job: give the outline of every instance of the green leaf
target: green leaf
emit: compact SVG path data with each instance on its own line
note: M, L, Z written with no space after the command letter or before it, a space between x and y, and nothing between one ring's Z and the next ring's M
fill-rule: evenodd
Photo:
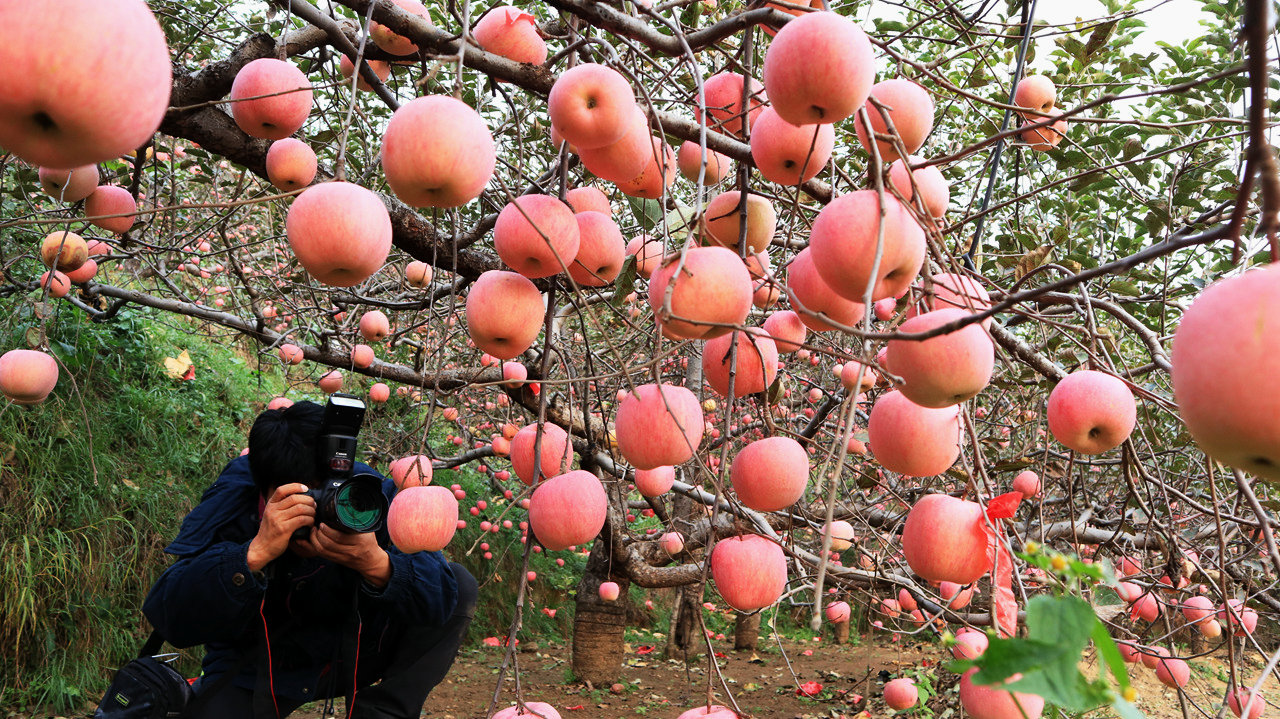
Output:
M660 201L644 198L628 197L633 212L645 232L650 232L664 217L664 212Z
M634 254L626 258L624 265L615 283L615 290L609 302L615 307L621 307L628 295L634 291L636 275L636 258Z

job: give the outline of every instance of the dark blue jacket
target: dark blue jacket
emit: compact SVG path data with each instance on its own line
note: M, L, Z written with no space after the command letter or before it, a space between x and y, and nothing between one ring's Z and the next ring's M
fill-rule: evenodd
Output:
M438 627L450 618L457 600L457 583L441 552L402 553L391 544L385 528L377 533L379 544L389 552L392 571L388 584L379 591L367 584L357 572L318 557L301 558L288 551L256 575L247 566L248 545L258 530L260 497L252 480L247 455L231 461L183 522L178 536L164 551L180 558L156 581L143 606L144 614L167 641L178 648L206 644L203 674L210 679L232 670L242 654L253 654L233 683L252 690L258 678L256 650L261 646L264 622L269 632L271 678L276 695L297 700L312 700L328 689L331 673L344 670L332 664L344 635L356 629L353 606L357 607L362 637L396 636L397 626L425 624ZM388 501L394 494L394 483L382 477ZM357 462L356 472L377 472Z

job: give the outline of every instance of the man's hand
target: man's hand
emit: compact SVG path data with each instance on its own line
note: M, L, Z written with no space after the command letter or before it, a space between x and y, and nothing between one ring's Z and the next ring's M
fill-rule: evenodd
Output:
M354 570L361 574L366 581L378 588L384 587L391 577L391 568L388 554L378 543L375 534L371 532L354 534L346 533L322 523L312 529L308 542L318 555L336 563Z
M288 549L290 539L295 531L313 524L316 510L314 499L303 494L308 487L300 482L278 486L266 504L257 534L250 543L248 551L248 565L251 571L259 571L269 563L280 556Z

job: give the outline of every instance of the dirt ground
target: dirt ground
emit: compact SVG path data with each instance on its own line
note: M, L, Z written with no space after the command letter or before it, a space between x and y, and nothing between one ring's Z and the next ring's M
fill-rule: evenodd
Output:
M824 641L806 644L784 639L782 652L772 638L756 653L732 651L732 640L714 642L720 666L744 715L766 719L857 719L902 716L949 719L963 716L958 707L956 676L937 665L950 659L938 644L914 642L907 636L896 642L884 634L862 637L855 645L835 646ZM556 644L528 645L519 654L524 700L550 702L565 719L640 717L676 718L682 711L705 702L707 682L705 657L690 664L662 658L660 635L628 644L618 692L567 681L570 655L568 646ZM463 651L448 678L433 693L422 716L437 719L482 719L493 695L502 648L482 647ZM1192 673L1185 697L1187 716L1215 715L1225 693L1226 665L1220 658L1210 656L1192 660ZM1185 715L1177 692L1158 683L1153 670L1130 664L1130 674L1138 691L1138 706L1152 719L1179 719ZM914 712L892 712L881 698L883 680L906 673L937 694ZM814 698L802 697L797 689L811 681L823 686ZM514 703L509 674L498 708ZM1280 690L1273 678L1263 690L1273 701L1280 698ZM325 715L314 708L298 714L306 719L324 719ZM1261 664L1245 665L1249 679L1255 678ZM1091 675L1092 663L1086 659L1081 667ZM715 691L716 703L726 703L720 690ZM1089 716L1105 719L1109 712L1094 712Z

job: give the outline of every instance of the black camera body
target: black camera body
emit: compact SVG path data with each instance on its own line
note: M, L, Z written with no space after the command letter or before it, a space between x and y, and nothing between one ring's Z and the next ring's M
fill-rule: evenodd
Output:
M376 475L368 473L353 474L357 447L357 438L365 413L365 403L352 395L336 393L329 397L325 407L321 430L316 440L318 486L304 492L316 502L316 521L352 534L378 531L384 526L388 510L388 503L382 489L382 481ZM309 528L304 528L301 532L304 538Z

